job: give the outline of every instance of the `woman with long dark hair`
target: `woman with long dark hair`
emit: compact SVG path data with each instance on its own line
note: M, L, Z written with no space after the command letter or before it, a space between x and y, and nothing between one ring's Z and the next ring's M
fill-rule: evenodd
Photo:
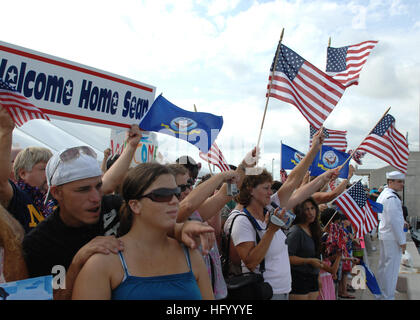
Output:
M321 243L321 229L319 221L319 209L317 204L312 198L308 198L293 209L296 216L294 223L287 236L287 242L291 267L292 281L292 289L290 296L290 300L316 300L318 296L319 290L318 277L320 269L324 266L320 259Z

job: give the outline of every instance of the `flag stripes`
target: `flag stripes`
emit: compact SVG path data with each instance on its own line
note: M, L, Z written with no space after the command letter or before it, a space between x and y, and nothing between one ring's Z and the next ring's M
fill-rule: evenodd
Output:
M302 114L313 127L319 129L338 102L345 91L345 87L335 80L299 56L290 49L281 44L276 65L276 69L272 75L270 75L267 95L282 101L295 105ZM273 72L273 64L271 70Z
M221 151L218 147L216 143L214 142L207 154L202 153L204 152L199 152L199 156L204 160L218 167L222 172L231 170L223 155Z
M327 48L327 74L331 76L345 86L348 87L352 85L357 85L360 73L372 50L379 41L366 41L358 44L340 48Z
M7 110L17 126L21 126L25 123L30 120L37 119L42 119L50 121L49 117L45 114L38 108L31 103L30 103L28 99L19 93L14 90L10 85L0 80L0 102L3 107Z

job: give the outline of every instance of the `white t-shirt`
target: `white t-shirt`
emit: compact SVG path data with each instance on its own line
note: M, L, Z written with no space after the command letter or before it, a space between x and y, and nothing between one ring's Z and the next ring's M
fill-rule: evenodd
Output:
M288 248L286 242L287 237L282 230L278 230L275 234L265 257L265 266L266 270L263 275L265 280L272 286L274 294L278 294L289 293L291 290L291 272L288 252ZM256 244L256 231L250 222L247 217L241 216L236 219L232 231L231 237L235 246L243 242L247 242L254 241ZM238 215L240 211L234 211L229 217L225 224L225 232L229 230L231 222L234 216ZM258 233L261 240L265 232L266 224L262 221L256 220L259 225L263 230L259 230ZM280 206L279 200L276 192L272 197L271 201L273 201ZM242 268L242 272L249 272L244 263L241 262ZM252 272L260 273L258 265L257 268Z

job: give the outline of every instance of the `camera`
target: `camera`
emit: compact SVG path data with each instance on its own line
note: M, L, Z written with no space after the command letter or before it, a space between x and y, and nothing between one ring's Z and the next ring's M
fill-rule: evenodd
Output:
M289 229L296 216L290 211L287 210L284 215L283 218L279 218L278 216L274 215L275 208L279 208L279 212L283 209L281 207L280 209L273 201L270 205L274 208L269 212L270 216L270 222L284 229Z

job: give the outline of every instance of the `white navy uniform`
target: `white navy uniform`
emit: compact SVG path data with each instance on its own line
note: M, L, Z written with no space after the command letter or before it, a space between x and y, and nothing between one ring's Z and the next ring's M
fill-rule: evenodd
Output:
M404 232L404 220L401 201L398 195L393 189L386 187L378 197L377 202L383 204L383 211L381 215L378 232L378 236L380 244L380 257L378 266L377 279L382 294L378 299L393 300L394 298L399 272L402 253L401 245L406 244L406 236Z

